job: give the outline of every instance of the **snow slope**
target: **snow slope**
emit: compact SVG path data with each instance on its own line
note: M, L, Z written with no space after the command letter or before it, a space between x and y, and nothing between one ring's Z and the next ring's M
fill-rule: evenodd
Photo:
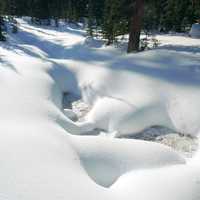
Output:
M198 200L200 195L199 152L192 160L187 160L172 149L163 145L150 142L99 136L82 136L97 128L103 129L109 135L122 136L128 134L134 134L152 125L159 125L166 126L180 132L198 136L200 125L200 115L198 111L200 107L199 76L199 40L187 38L188 44L182 45L182 36L179 44L162 45L159 49L145 52L134 55L128 55L112 47L107 47L85 43L84 31L69 25L57 30L53 28L32 26L19 18L20 28L18 35L9 35L8 43L0 44L0 139L0 199L31 200L40 199L57 200L68 199L72 200L85 199L135 199L145 200L149 199ZM81 95L85 101L90 104L92 108L85 118L85 121L75 122L70 119L74 113L63 110L62 100L64 92L70 92L77 96ZM169 41L173 36L158 36Z

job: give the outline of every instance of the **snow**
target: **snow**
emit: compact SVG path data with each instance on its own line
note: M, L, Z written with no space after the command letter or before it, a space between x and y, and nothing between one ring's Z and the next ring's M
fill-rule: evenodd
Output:
M112 110L116 108L120 114L125 113L123 117L117 116L116 123L118 127L114 128L121 134L138 133L148 126L159 125L168 127L182 133L194 135L199 131L199 125L200 113L196 112L200 105L198 100L200 93L198 86L199 84L199 80L198 71L193 71L194 67L199 68L199 59L197 55L186 53L182 53L174 51L164 50L159 49L135 55L119 57L109 62L108 70L101 66L103 63L97 63L96 75L94 76L94 66L90 71L86 71L88 67L83 64L77 64L83 67L87 76L81 76L79 82L84 86L81 88L85 101L92 105L96 104L94 108L91 112L95 112L95 117L99 116L98 121L97 127L105 128L99 122L105 118L99 113L105 112L103 111L100 103L104 104L105 98L107 98L109 102L105 110ZM123 113L124 107L129 107L130 112ZM117 102L120 102L122 109L118 108ZM86 84L83 77L87 77ZM93 75L90 79L89 72ZM116 101L116 105L112 103L112 101ZM88 119L91 120L90 113ZM77 69L74 64L73 68ZM88 83L88 79L92 80Z
M194 24L193 24L191 28L190 33L189 33L191 37L196 38L200 38L200 24L198 23Z
M184 36L172 35L158 35L157 39L162 43L157 49L129 55L114 47L107 47L94 40L86 39L84 29L70 25L64 25L59 29L51 27L42 27L30 25L27 20L17 19L20 25L19 34L8 34L8 42L0 44L0 134L0 199L30 200L41 199L55 200L104 199L115 200L119 199L129 200L134 198L140 200L169 200L200 200L200 177L199 164L200 154L199 147L193 158L186 158L184 154L176 151L180 149L176 140L172 136L164 137L163 145L152 141L143 141L142 137L135 139L128 139L124 137L134 137L151 127L159 126L173 131L177 134L187 134L184 141L191 142L196 138L195 142L199 140L200 126L200 101L200 75L200 50L200 40ZM172 143L169 148L164 144ZM71 102L79 100L79 103Z
M181 166L177 167L174 166L170 167L156 169L134 171L124 175L110 188L119 195L117 196L122 199L136 198L139 200L153 199L157 199L168 200L168 199L175 200L179 199L184 200L195 199L199 199L200 195L199 191L200 187L199 180L199 168L191 167L190 169L185 166Z
M172 164L184 164L185 162L183 158L182 158L171 149L163 146L159 144L149 142L134 140L130 140L126 139L122 140L116 139L111 140L104 137L96 137L86 136L78 142L74 139L73 144L79 155L84 167L89 175L96 182L101 185L107 187L111 185L123 174L129 171L134 170L141 169L158 167L167 165ZM145 151L148 147L149 151Z

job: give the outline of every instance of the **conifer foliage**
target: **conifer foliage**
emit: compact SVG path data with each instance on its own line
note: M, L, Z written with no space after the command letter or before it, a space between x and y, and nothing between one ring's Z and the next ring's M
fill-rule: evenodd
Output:
M50 24L51 19L55 19L55 25L59 26L58 20L61 18L69 22L82 22L86 24L88 34L91 36L97 36L93 33L101 34L106 41L107 45L109 45L117 41L120 35L121 36L129 33L129 43L128 52L137 51L139 50L139 36L142 29L146 32L157 31L167 32L172 31L180 32L187 31L189 27L199 19L200 19L200 0L0 0L0 16L2 16L0 21L1 25L0 30L0 39L3 38L2 30L3 24L3 16L7 15L12 16L29 16L32 18L32 22L41 24L45 21L46 25Z
M3 34L3 29L4 23L3 16L5 9L5 5L6 5L4 1L0 1L0 41L5 41L6 39L4 35Z

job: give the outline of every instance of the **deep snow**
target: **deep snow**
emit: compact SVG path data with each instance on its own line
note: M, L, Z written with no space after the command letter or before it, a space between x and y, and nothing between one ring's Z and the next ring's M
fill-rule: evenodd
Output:
M185 36L169 35L157 36L162 45L157 49L131 55L127 55L119 49L103 46L99 41L85 41L85 32L77 27L66 25L57 30L52 27L39 27L31 25L19 18L20 28L18 35L9 35L9 42L0 45L0 123L0 199L30 200L41 199L55 200L68 199L72 200L85 199L110 199L165 200L200 200L200 172L199 168L200 152L196 153L193 158L188 159L171 148L157 143L123 138L129 135L135 135L147 128L155 125L167 127L177 132L199 137L200 125L200 89L200 49L200 41ZM76 121L78 116L72 110L63 110L63 96L68 92L79 99L80 95L90 108L83 119ZM83 136L98 128L106 134L98 136ZM121 139L113 138L113 136L121 137Z

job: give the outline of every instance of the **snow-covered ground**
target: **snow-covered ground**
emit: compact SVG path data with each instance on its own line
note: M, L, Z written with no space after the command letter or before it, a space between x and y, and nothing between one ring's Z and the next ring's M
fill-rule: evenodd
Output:
M76 26L66 25L60 28L32 26L22 19L18 19L20 26L19 34L9 35L8 42L0 44L0 157L0 199L31 200L39 199L58 200L66 199L75 200L83 199L126 200L134 199L141 200L200 200L200 151L196 150L200 131L200 40L178 35L160 35L156 38L162 43L157 49L129 55L116 48L103 46L100 41L86 40L85 31ZM196 151L191 158L185 158L185 152ZM156 127L160 127L165 133L158 131ZM160 133L154 137L153 131Z

